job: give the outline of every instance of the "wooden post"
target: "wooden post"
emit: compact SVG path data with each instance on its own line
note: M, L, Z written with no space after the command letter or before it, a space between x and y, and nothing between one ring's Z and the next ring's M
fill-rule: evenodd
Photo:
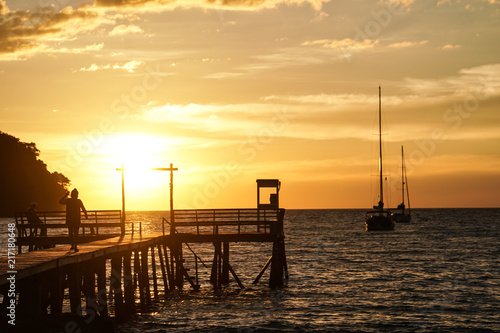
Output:
M260 272L256 278L253 282L253 284L257 284L264 273L265 271L268 267L272 261L273 257L271 256L268 260L263 268L262 268Z
M97 283L98 289L98 307L102 316L108 316L108 310L106 294L106 259L103 258L97 261L96 262Z
M97 315L97 309L98 309L96 297L95 287L96 279L95 280L94 263L92 259L90 262L86 263L84 267L83 278L83 287L82 289L85 296L86 304L86 315L90 318Z
M284 262L284 243L282 239L273 242L273 253L272 258L270 278L269 283L269 287L272 289L282 288L284 284L283 280Z
M125 169L123 165L122 163L121 168L117 168L116 171L121 171L122 189L122 217L121 224L122 222L121 229L121 234L124 235L125 233L125 223L126 219L125 206L125 194L124 177L124 173Z
M19 286L19 298L17 307L16 316L19 320L23 320L30 321L39 320L42 316L42 301L41 292L40 279L36 277L30 277L20 281ZM3 298L6 298L5 294Z
M77 313L81 310L81 279L79 265L78 263L69 265L68 266L67 276L68 282L71 313L81 315L81 313Z
M182 266L183 262L182 255L182 243L173 242L170 247L171 256L170 261L171 259L172 270L171 274L173 275L174 286L181 290L182 290L183 286L183 273Z
M131 251L125 251L123 258L123 267L124 289L124 312L129 316L135 314L134 284L131 263Z
M178 169L179 168L174 168L172 163L170 163L170 168L152 168L152 170L159 171L170 171L170 181L169 185L170 189L170 235L174 235L175 233L175 223L174 219L173 200L173 171L177 171Z
M174 170L173 165L171 162L170 167L170 207L169 205L170 211L170 217L171 223L170 234L173 235L175 234L175 220L173 206L173 172ZM178 170L177 167L175 170Z
M164 287L164 294L166 295L168 292L168 279L166 274L164 258L163 257L162 248L161 244L158 244L157 246L158 250L158 254L159 256L161 269ZM168 263L167 266L168 268Z
M169 261L169 257L167 247L164 243L163 246L165 261L169 283L169 291L173 291L175 286L175 282L173 274L173 264L170 262ZM170 250L170 261L173 261L172 260L172 255Z
M221 243L219 242L214 242L214 256L212 265L210 281L214 287L214 291L215 291L219 290L221 286L220 281L220 267L221 247Z
M220 281L221 279L221 284L225 285L229 284L229 242L224 242L223 244L222 265L222 269L221 276Z
M228 263L228 268L231 273L241 289L244 289L244 287L240 280L230 265Z
M142 278L146 304L148 307L151 303L151 298L149 281L148 262L148 246L141 251L141 264Z
M145 309L146 305L144 292L144 288L143 271L141 268L141 264L140 253L139 251L135 251L134 254L134 270L137 275L137 283L139 290L139 295L141 307L143 309ZM141 256L143 255L141 252Z
M51 315L58 315L62 313L64 290L63 284L64 280L64 275L61 268L54 268L49 274L49 282L50 304L50 309Z
M151 248L151 261L152 269L153 287L154 299L157 300L158 300L158 289L156 271L156 264L154 247L153 245Z
M271 269L269 284L270 289L274 289L283 287L284 283L283 276L285 270L287 276L288 272L286 262L285 248L284 237L284 219L285 209L279 209L278 214L277 229L275 234L276 238L273 244L273 249Z
M123 296L121 280L122 276L122 258L121 254L117 254L112 257L111 262L110 287L112 289L113 293L115 309L115 316L118 320L122 320L126 318L126 314L123 311Z
M195 282L197 286L199 286L198 269L198 257L199 256L195 255Z

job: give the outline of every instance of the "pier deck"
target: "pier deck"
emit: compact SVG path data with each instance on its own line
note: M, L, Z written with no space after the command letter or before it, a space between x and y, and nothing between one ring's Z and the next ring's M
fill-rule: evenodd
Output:
M16 279L21 279L50 270L55 268L86 261L102 257L110 257L117 253L132 251L165 243L172 243L173 239L168 235L163 235L162 233L140 234L119 236L91 242L78 244L79 252L75 252L71 250L69 245L59 246L52 248L34 251L16 255L15 262ZM238 233L224 232L220 232L216 235L210 232L202 233L176 233L175 238L175 242L186 243L242 242L271 242L275 239L275 235L263 232L242 232ZM0 288L8 283L7 278L10 274L5 272L12 271L5 257L0 260Z
M71 250L69 245L59 246L52 248L34 251L16 255L15 262L16 279L21 279L50 270L55 268L86 261L106 256L111 256L116 253L127 251L133 251L148 246L150 247L158 244L163 236L160 232L155 234L142 235L127 235L104 239L87 243L83 243L78 246L80 252L75 252ZM2 258L0 265L0 287L7 284L8 271L12 271L6 259Z
M167 294L177 289L182 289L186 281L195 292L201 287L198 281L198 263L200 259L188 243L205 243L214 249L211 267L203 266L211 270L210 281L215 291L230 283L231 274L241 289L245 287L230 263L230 243L244 242L273 243L272 254L256 277L253 283L258 283L266 269L270 266L269 287L273 289L282 286L287 273L283 225L284 209L264 210L187 210L172 212L171 219L173 223L163 219L164 224L170 224L169 233L164 226L161 233L127 234L78 244L79 252L70 249L68 244L16 254L14 258L0 257L0 293L2 297L0 316L12 316L20 323L30 324L39 319L62 316L68 307L65 302L69 299L70 314L79 318L106 318L112 315L118 320L125 319L136 313L138 305L143 311L152 303L152 298L159 300L159 290ZM185 267L188 258L193 260L189 266L194 272ZM184 254L187 249L193 253Z

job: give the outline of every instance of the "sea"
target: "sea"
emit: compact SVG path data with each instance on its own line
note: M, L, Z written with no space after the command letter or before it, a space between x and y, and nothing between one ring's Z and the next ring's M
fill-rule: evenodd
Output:
M189 244L190 248L184 247L186 263L191 275L195 274L194 252L201 260L198 264L199 291L195 291L186 283L184 289L166 295L160 290L160 298L146 311L123 323L116 324L114 328L117 333L201 332L459 332L500 332L500 209L414 209L411 224L397 224L394 231L365 231L365 210L286 210L284 225L288 276L282 289L272 290L268 288L269 270L256 285L252 283L271 255L272 245L264 243L231 243L230 264L246 288L240 289L235 280L216 293L209 282L209 278L214 249L213 244ZM164 212L134 212L127 215L128 219L143 221L143 232L161 231L161 217L168 214ZM2 236L6 233L6 220L1 220ZM1 255L6 247L4 238L0 237Z

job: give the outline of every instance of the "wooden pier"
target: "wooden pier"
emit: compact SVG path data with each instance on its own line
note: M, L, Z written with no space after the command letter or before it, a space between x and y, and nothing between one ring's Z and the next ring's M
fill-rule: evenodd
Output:
M88 222L85 227L115 227L122 231L119 237L112 233L104 236L96 232L90 233L84 243L79 244L79 253L71 250L64 237L57 236L58 243L44 233L35 236L27 233L33 226L22 221L17 224L18 234L23 240L18 245L28 246L32 251L16 254L15 259L2 257L0 264L0 293L2 297L1 315L6 319L13 318L17 326L5 325L10 330L22 327L21 332L30 332L30 324L46 321L53 323L58 318L65 318L63 324L75 325L79 329L93 331L92 325L111 317L119 321L127 318L139 311L145 311L152 302L188 284L194 291L199 290L198 257L188 244L193 243L208 243L213 246L213 258L210 270L210 282L216 291L229 284L231 275L241 289L244 285L229 260L230 243L239 242L273 243L272 253L252 283L257 284L270 265L269 287L273 289L282 287L288 275L285 250L283 221L285 212L271 196L271 204L258 205L258 209L228 209L172 210L169 219L163 218L163 233L143 234L139 232L125 232L124 221L107 225L98 221ZM190 267L195 267L194 273L187 268L187 256L183 255L188 250L193 252L194 263L190 262ZM264 180L262 186L275 186L279 181ZM40 230L57 227L41 227L37 225ZM40 326L32 331L40 332Z
M38 319L60 317L63 313L63 300L69 298L69 313L81 317L83 321L112 316L119 320L126 319L138 311L144 311L155 300L159 299L161 290L166 294L182 288L186 282L194 290L199 290L198 269L193 273L186 269L184 252L189 243L211 243L215 247L209 280L215 291L230 283L230 273L240 288L245 288L229 260L230 242L273 242L273 249L270 257L252 283L258 283L267 267L271 266L269 288L282 287L287 271L283 227L284 210L210 210L176 211L175 215L180 221L174 225L175 233L141 234L127 234L80 244L80 252L75 252L65 245L19 254L15 256L15 270L9 267L7 258L2 258L0 265L0 292L3 296L2 310L4 318L10 313L11 299L15 299L15 317L17 325L26 325ZM10 291L14 291L15 297L8 297ZM156 273L159 265L162 274ZM195 254L196 266L198 258Z

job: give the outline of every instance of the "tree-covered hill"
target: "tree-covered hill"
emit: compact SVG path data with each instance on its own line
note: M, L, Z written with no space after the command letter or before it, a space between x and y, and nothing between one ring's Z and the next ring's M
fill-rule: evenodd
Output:
M24 211L30 206L31 202L38 202L38 210L62 210L63 206L59 205L60 198L64 195L66 187L70 184L70 180L61 173L48 171L45 163L38 158L40 152L37 148L35 143L28 143L22 142L17 138L0 131L0 216L13 216L15 211Z

